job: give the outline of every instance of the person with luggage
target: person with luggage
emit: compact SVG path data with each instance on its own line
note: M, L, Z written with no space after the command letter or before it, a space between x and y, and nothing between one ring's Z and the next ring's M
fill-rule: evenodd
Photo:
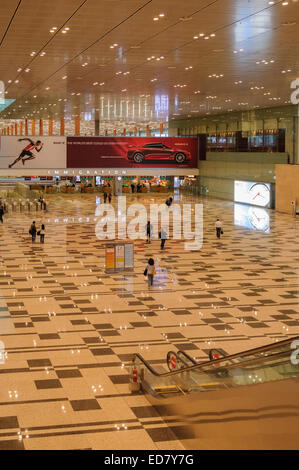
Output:
M153 284L154 275L156 274L154 259L153 258L149 258L147 266L144 272L144 276L147 276L148 278L148 287L151 287Z
M222 233L223 235L222 223L218 217L215 223L216 233L217 238L220 239L221 235Z

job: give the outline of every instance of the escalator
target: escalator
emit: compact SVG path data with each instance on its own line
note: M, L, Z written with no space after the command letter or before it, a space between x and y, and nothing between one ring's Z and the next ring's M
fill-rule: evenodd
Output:
M186 449L299 449L299 336L262 347L223 357L220 351L211 350L210 361L198 363L184 351L175 352L170 351L167 356L169 372L159 373L139 354L135 355L134 362L143 392L167 424L175 439L179 439Z

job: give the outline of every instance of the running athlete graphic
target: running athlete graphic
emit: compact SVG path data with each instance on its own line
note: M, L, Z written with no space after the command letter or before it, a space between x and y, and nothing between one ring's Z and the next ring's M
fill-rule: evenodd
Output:
M22 160L23 165L24 165L26 160L30 160L36 158L31 151L35 150L39 153L41 151L43 147L43 143L39 140L34 143L31 139L27 138L22 138L24 139L18 139L19 143L21 141L28 141L29 143L22 151L18 158L11 164L10 163L9 168L12 168L18 161ZM23 157L27 156L27 158Z

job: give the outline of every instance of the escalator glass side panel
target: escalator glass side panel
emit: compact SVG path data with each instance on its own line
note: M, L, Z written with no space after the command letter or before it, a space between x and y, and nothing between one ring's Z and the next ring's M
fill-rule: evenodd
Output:
M251 353L249 350L247 355L242 354L239 361L235 354L230 358L229 356L213 361L164 374L158 374L145 363L140 357L136 356L135 361L136 367L146 383L148 388L154 390L161 386L173 388L176 386L185 393L191 393L195 391L206 391L225 388L230 389L241 386L245 386L297 377L299 374L299 368L298 361L294 360L293 350L291 345L295 338L280 343L275 344L263 350Z

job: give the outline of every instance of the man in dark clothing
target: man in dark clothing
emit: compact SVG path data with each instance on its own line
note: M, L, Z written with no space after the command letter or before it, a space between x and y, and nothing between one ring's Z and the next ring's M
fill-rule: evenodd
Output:
M105 191L104 194L104 203L106 203L108 195Z
M4 207L1 202L0 207L0 220L2 224L3 222Z
M35 242L37 230L36 227L35 222L34 220L30 228L29 233L31 234L32 238L32 242Z

